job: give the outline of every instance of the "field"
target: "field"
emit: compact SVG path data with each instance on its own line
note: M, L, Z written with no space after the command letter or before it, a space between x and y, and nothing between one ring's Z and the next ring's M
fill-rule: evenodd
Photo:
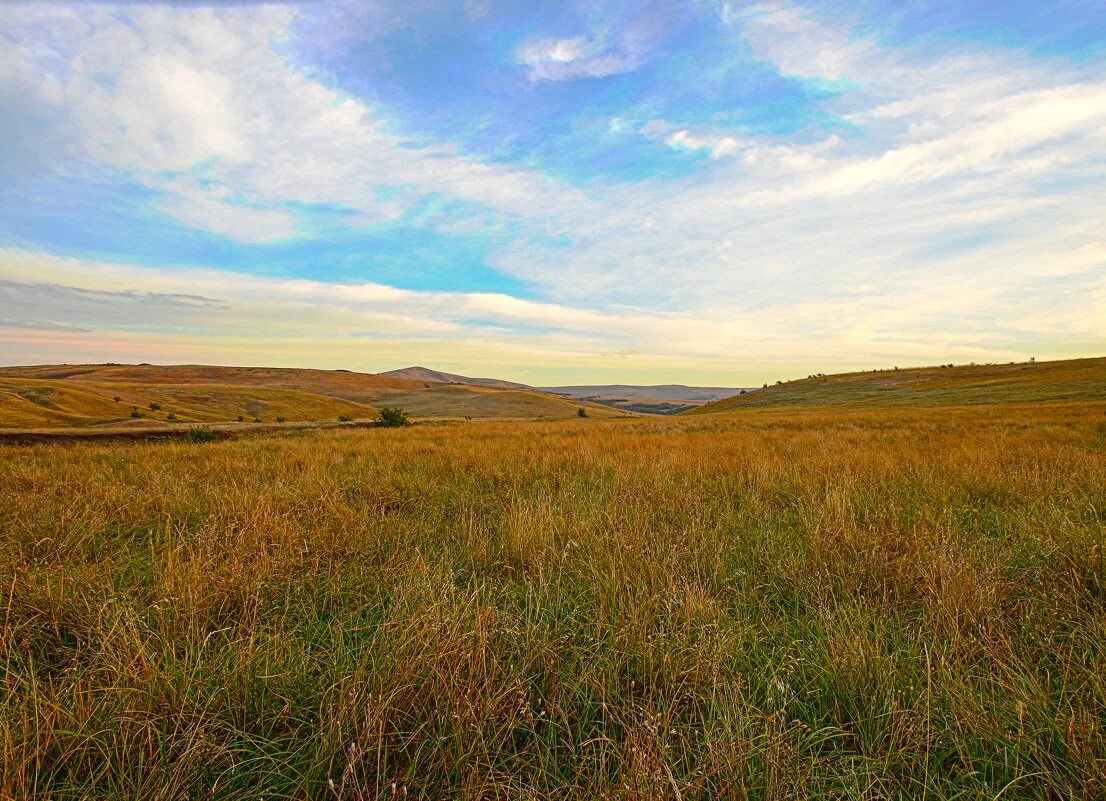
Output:
M246 422L292 422L333 421L340 415L354 419L375 419L379 406L400 405L415 419L467 418L494 419L553 419L574 417L583 405L591 416L608 417L620 414L607 407L583 401L573 402L531 390L496 390L479 387L449 385L337 370L138 365L56 365L48 366L0 368L0 429L50 429L120 427L148 429L152 426Z
M4 671L0 713L0 798L431 799L1102 799L1106 794L1106 403L1088 401L898 409L758 410L703 416L517 423L463 422L390 429L282 432L225 442L0 446L0 598Z

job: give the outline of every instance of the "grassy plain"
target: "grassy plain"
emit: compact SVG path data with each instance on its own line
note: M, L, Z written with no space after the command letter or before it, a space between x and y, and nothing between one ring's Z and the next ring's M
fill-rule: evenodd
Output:
M0 447L0 661L0 797L48 799L322 798L527 799L1100 799L1106 796L1106 402L890 410L762 411L681 418L422 425L409 429L288 432L226 442Z

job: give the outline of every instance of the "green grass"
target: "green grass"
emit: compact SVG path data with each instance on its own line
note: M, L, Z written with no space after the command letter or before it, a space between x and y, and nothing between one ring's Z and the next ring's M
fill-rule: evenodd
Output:
M1106 403L921 410L748 413L677 419L447 424L399 429L302 432L205 443L0 447L0 660L0 798L431 799L1100 799L1106 792L1106 568Z
M704 405L685 413L689 415L736 411L747 409L848 407L853 408L905 407L1061 401L1106 400L1106 357L1065 361L992 365L965 365L948 368L931 367L829 375L792 381L749 392L743 395Z

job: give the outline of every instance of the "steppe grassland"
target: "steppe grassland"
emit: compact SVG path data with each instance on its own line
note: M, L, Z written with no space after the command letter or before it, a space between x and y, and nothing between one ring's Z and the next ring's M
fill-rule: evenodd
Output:
M1103 798L1106 768L1106 403L857 412L757 412L678 419L429 425L403 430L315 432L206 443L0 447L0 605L3 609L0 796L14 798L681 798Z

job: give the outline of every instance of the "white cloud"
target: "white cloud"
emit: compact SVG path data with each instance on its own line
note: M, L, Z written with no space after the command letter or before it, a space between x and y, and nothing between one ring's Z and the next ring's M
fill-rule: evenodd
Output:
M384 186L409 186L408 203L427 193L438 193L514 214L541 204L581 205L585 196L532 171L487 165L442 145L419 146L387 132L375 109L289 68L272 44L285 36L296 12L289 6L257 6L210 9L137 6L122 12L96 6L77 12L56 8L0 10L0 24L10 27L12 43L0 64L0 76L20 74L37 107L49 109L47 131L67 130L63 151L68 158L95 162L130 171L153 188L174 194L182 182L165 179L166 174L188 175L199 170L214 193L221 183L230 194L255 197L264 203L302 202L345 205L354 211L354 222L395 218L398 200L381 200L373 189ZM191 192L160 204L186 222L251 242L288 234L291 225L278 214L242 204L217 206ZM44 47L40 33L46 29L53 36Z
M654 120L640 132L670 147L699 150L714 157L702 172L681 178L573 189L532 171L482 164L440 144L415 148L390 132L378 110L289 70L269 45L287 29L292 9L268 6L199 12L141 7L128 25L106 12L35 11L50 36L19 36L55 53L40 65L41 52L8 46L0 59L0 79L34 97L35 119L47 120L50 146L137 172L148 185L168 193L162 208L191 224L251 242L295 233L282 203L335 203L354 209L359 224L395 217L410 199L431 192L475 202L558 240L555 248L524 237L491 254L492 265L537 287L545 303L487 294L409 292L372 284L332 285L198 271L153 271L117 265L46 264L27 253L6 254L0 276L94 289L209 294L231 304L196 327L260 341L273 330L308 339L367 332L437 343L466 340L503 353L516 346L531 363L595 363L612 353L636 352L672 369L721 369L720 365L805 365L797 372L898 361L993 360L1067 354L1056 342L1106 343L1106 279L1101 222L1106 216L1106 88L1100 63L1071 63L969 44L887 47L841 23L781 3L739 8L727 16L755 53L787 74L836 81L842 91L823 105L844 123L835 135L813 127L791 135L767 135ZM514 55L536 79L564 80L630 67L650 52L648 36L637 49L589 36L525 42ZM412 186L409 196L380 198L374 186ZM40 310L0 309L10 319L47 319ZM105 318L54 322L106 330ZM20 12L0 11L0 23L28 24ZM17 141L23 159L35 138L25 131ZM129 75L130 64L150 65L150 74Z
M518 64L531 66L547 62L568 63L595 53L598 49L594 43L589 43L582 35L568 39L530 39L519 44L515 51L515 59Z

